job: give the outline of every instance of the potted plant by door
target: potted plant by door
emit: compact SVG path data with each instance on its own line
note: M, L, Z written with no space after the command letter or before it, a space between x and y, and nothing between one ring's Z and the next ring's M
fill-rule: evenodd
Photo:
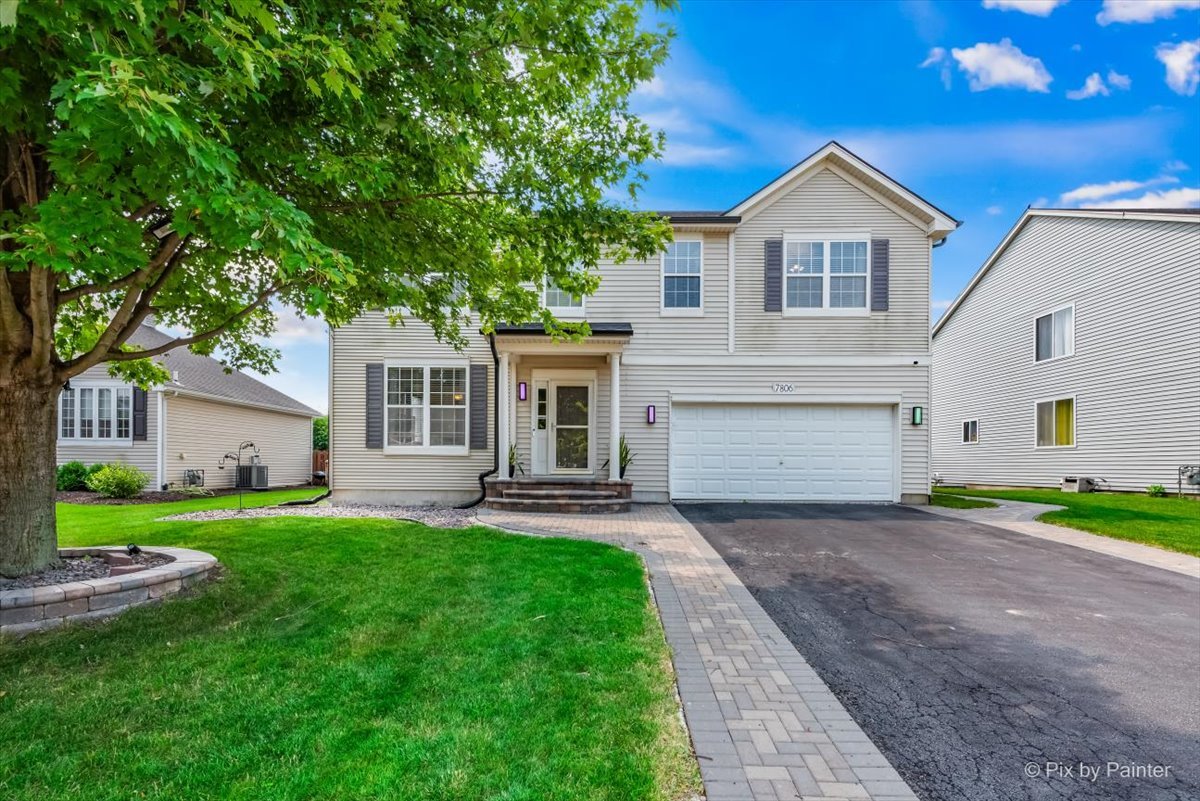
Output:
M515 445L510 445L508 453L508 478L515 478L518 472L524 476L525 472L516 450Z
M635 454L631 453L624 434L619 437L619 476L623 481L628 466L632 463Z

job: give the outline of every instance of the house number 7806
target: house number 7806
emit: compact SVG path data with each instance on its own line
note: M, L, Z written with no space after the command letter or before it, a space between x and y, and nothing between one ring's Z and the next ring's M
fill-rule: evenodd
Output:
M773 393L795 393L795 386L791 383L773 383L771 386Z

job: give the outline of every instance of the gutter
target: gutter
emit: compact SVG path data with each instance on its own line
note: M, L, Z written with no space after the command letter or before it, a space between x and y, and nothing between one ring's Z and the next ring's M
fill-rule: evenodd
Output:
M485 480L488 476L499 473L500 458L499 449L499 380L500 358L496 349L494 333L488 333L488 340L493 360L493 381L494 385L493 400L493 464L490 469L479 474L477 479L480 489L480 494L476 499L456 507L460 509L470 509L482 503L486 495L486 489Z

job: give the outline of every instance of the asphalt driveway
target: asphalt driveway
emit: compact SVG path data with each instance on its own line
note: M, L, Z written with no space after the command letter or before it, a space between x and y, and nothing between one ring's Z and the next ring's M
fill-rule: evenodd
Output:
M711 543L923 800L1014 801L1018 799L1200 799L1200 582L1182 575L971 522L939 517L911 508L867 505L687 504L677 508Z

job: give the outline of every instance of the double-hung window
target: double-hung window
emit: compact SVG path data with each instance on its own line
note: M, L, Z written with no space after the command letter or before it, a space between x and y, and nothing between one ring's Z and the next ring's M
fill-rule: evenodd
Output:
M1035 360L1041 362L1073 355L1074 349L1074 335L1073 306L1067 305L1035 318Z
M978 426L978 420L967 420L962 422L962 444L977 444L979 435Z
M670 243L662 256L661 281L661 313L665 315L702 315L703 278L702 273L702 241L697 240L680 240Z
M387 365L386 370L384 417L387 449L405 452L450 453L465 453L467 448L467 366L401 365Z
M132 442L132 391L131 387L111 386L77 386L60 392L58 409L59 423L59 439L77 441Z
M1037 448L1071 447L1075 445L1075 399L1070 397L1036 402L1036 444Z
M869 264L868 237L846 236L814 237L808 238L784 239L784 312L791 314L861 314L868 312Z
M568 292L561 289L551 278L547 277L544 284L543 305L557 317L566 318L579 318L584 316L584 297L572 295Z

